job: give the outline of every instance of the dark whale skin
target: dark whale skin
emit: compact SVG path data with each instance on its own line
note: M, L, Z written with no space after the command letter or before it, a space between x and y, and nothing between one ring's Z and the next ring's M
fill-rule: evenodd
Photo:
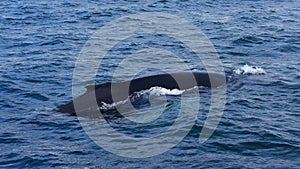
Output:
M165 74L153 75L122 82L112 83L111 82L95 85L90 85L86 87L87 91L82 95L78 97L69 103L61 107L57 112L64 112L69 113L72 115L77 115L85 113L98 109L104 103L110 104L127 99L129 95L139 91L146 90L156 86L161 87L168 89L178 89L182 90L192 88L196 86L202 86L210 88L218 87L226 84L226 76L223 74L200 72L178 72L180 73ZM76 113L74 106L74 102L76 102ZM97 104L95 102L95 96Z

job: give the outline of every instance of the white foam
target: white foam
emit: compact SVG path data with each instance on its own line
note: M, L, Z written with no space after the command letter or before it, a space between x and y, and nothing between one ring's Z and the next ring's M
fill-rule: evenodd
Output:
M129 98L126 99L122 101L116 102L115 102L111 104L110 104L103 102L102 101L102 105L99 109L105 110L114 109L116 106L124 104L128 101L129 101Z
M234 73L242 75L258 74L266 74L266 72L263 68L255 66L250 66L246 64L246 65L243 66L234 70Z
M185 90L173 89L168 89L161 87L153 87L149 89L150 94L153 95L159 96L164 95L179 95L183 93L184 91Z
M145 94L155 95L156 96L173 95L178 95L182 94L185 90L173 89L168 89L161 87L156 86L154 87L149 88L151 89L144 90L134 93L135 94L128 97L128 98L122 101L111 103L113 104L107 104L109 103L102 102L102 107L101 105L100 109L110 109L114 108L119 105L125 104L126 103L132 99L134 100L135 98L140 97Z

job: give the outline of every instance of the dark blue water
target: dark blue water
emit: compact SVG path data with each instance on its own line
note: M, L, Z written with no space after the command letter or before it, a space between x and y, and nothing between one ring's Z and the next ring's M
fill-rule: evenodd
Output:
M0 166L4 168L78 168L99 166L110 168L298 168L300 164L300 64L300 4L298 0L267 1L201 1L197 2L179 1L121 1L117 2L107 1L68 1L64 0L44 1L12 1L2 0L0 4L0 108L0 145L1 149ZM246 64L262 67L267 73L266 75L255 75L241 76L237 87L229 88L223 117L214 134L202 145L197 140L203 124L203 116L199 115L197 122L190 132L179 144L169 151L160 155L143 159L132 159L118 156L106 151L93 142L83 130L76 117L54 111L72 99L72 75L77 57L84 44L95 31L119 17L140 12L165 12L184 18L202 30L214 45L228 73ZM102 74L103 70L110 71L109 67L99 71L98 81L107 81L108 77ZM144 131L143 136L160 130L159 126ZM182 50L176 45L166 45L165 49ZM164 117L167 125L169 115Z

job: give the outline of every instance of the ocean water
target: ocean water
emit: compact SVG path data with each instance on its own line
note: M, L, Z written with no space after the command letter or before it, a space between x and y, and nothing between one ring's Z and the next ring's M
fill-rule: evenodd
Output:
M69 1L64 0L42 1L12 1L2 0L0 4L0 126L0 168L155 168L299 168L300 164L300 42L300 4L298 0L264 1L249 0L245 1L151 1L85 1L81 0ZM227 86L227 98L221 121L212 136L205 143L199 143L198 139L208 110L207 106L199 111L194 125L183 140L167 152L153 157L137 159L119 156L105 150L96 144L83 129L77 117L55 111L61 106L72 100L72 79L76 61L85 43L98 29L123 16L141 12L162 12L175 15L188 21L200 29L208 38L214 46L219 55L225 70L229 75L234 75L236 79ZM115 69L120 59L117 57L146 47L159 48L187 56L187 62L195 70L203 70L195 56L181 45L165 37L158 38L154 35L146 35L131 38L111 50L109 54L113 56L105 60L105 65L99 68L96 81L100 83L110 81L109 72ZM133 136L149 137L164 131L176 120L178 101L175 96L163 114L154 125L146 128L125 122L118 118L112 119L111 124L117 131ZM210 91L205 91L200 100L207 105ZM136 64L144 64L153 60L135 60ZM160 72L155 69L145 73L155 74ZM150 106L146 103L141 103L141 107ZM141 72L137 76L146 75Z

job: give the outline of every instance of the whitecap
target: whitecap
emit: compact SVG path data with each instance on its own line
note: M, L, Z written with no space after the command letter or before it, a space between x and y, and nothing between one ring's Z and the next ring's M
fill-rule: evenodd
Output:
M263 68L255 66L250 66L246 64L246 65L243 66L234 70L234 73L237 74L243 75L258 74L266 74L266 72Z

